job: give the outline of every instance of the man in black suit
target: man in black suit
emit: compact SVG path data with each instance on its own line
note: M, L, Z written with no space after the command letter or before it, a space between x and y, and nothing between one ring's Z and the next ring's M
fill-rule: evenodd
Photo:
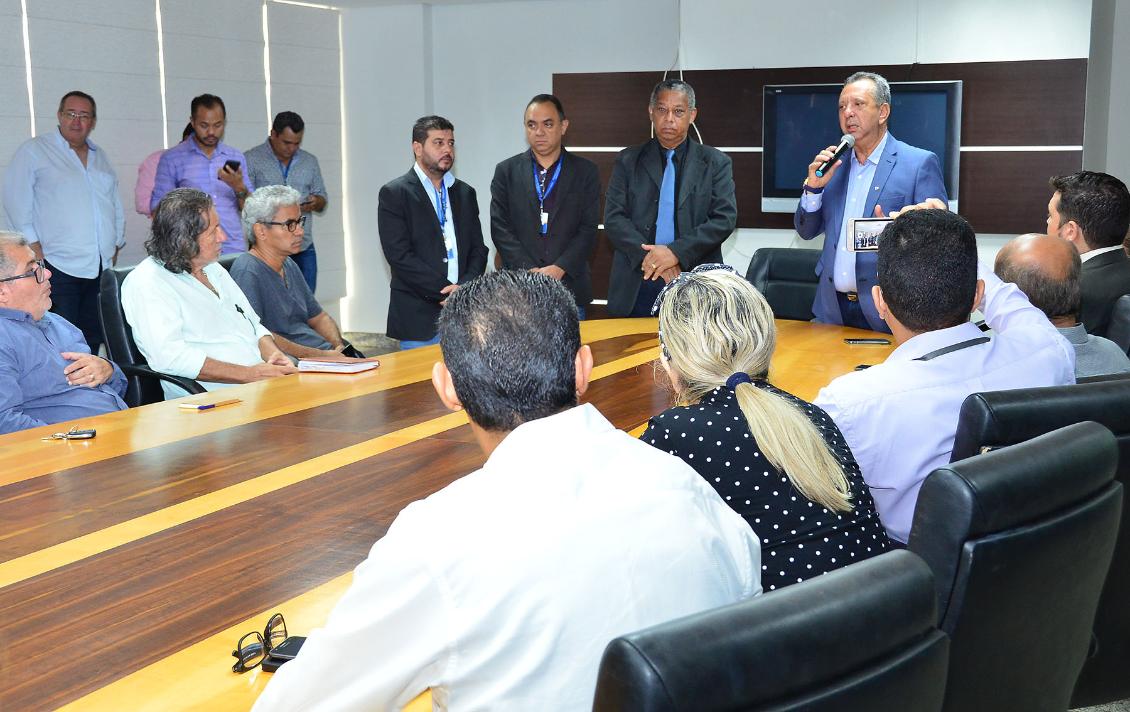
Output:
M1050 185L1055 191L1048 205L1048 235L1058 235L1072 243L1080 254L1082 261L1081 287L1082 291L1082 307L1080 317L1088 333L1105 337L1114 305L1118 298L1130 292L1130 259L1122 248L1130 225L1130 193L1123 182L1109 174L1087 171L1051 178Z
M379 193L378 226L382 247L392 273L387 335L400 340L402 349L438 343L436 321L447 297L463 283L483 274L487 259L487 251L483 241L475 190L449 173L455 161L454 126L441 116L426 116L417 120L412 131L412 148L416 160L411 170L382 187Z
M648 316L659 290L683 271L704 263L723 261L720 246L736 227L736 199L730 158L714 148L687 140L689 129L697 114L693 87L680 80L665 80L654 87L648 109L656 137L645 143L619 152L606 195L605 230L615 252L610 276L608 310L614 316Z
M562 282L574 295L580 319L584 319L584 308L593 298L588 260L594 246L599 215L599 175L596 165L588 160L568 153L561 145L569 124L560 100L553 95L539 94L528 102L524 116L526 136L530 149L498 163L491 186L491 234L505 269L524 269L542 273Z

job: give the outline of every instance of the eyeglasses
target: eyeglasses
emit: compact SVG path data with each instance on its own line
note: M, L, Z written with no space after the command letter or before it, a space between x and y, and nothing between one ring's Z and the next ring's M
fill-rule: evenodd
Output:
M652 112L661 118L666 116L669 114L673 114L675 118L680 120L686 117L689 113L689 109L681 107L677 107L673 109L659 106L652 106Z
M291 219L284 222L270 221L261 221L260 224L272 226L278 226L285 227L289 232L294 233L298 226L305 226L307 220L307 216L303 216L297 219Z
M35 277L37 283L42 284L45 279L45 263L41 260L36 260L36 266L34 269L23 274L0 279L0 283L18 280L31 277Z
M239 639L236 650L231 653L238 660L231 669L237 673L244 673L260 665L273 649L288 638L285 621L281 613L275 613L270 618L263 633L256 631L245 634Z
M85 122L93 120L93 115L85 112L77 112L70 110L61 112L62 116L70 120L78 120Z

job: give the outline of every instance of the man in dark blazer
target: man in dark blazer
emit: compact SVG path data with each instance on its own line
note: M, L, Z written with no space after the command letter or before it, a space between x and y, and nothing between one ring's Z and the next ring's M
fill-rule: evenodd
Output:
M609 287L608 312L615 316L649 316L652 305L662 286L698 264L723 261L720 246L735 229L737 214L731 158L716 149L688 140L688 131L697 114L693 87L681 80L665 80L654 87L648 109L656 138L618 153L606 194L605 231L614 251Z
M452 123L440 116L425 116L416 121L412 133L412 147L416 161L410 171L380 188L378 207L378 229L383 250L391 269L391 293L387 324L387 335L400 340L402 349L438 343L436 321L447 296L462 284L484 273L488 253L483 241L475 190L449 173L455 161L454 129Z
M931 152L903 143L888 133L887 124L890 114L890 86L882 76L867 72L857 72L847 78L839 99L839 120L841 130L855 139L854 148L820 177L815 174L817 167L834 156L835 145L820 152L809 166L801 200L794 217L794 225L800 237L809 240L824 232L825 240L816 271L819 280L813 310L817 321L879 331L891 332L876 311L871 289L876 283L877 253L847 251L849 219L883 215L934 198L945 202L947 198L938 158Z
M592 299L589 260L595 241L599 212L599 174L596 165L588 160L568 153L561 145L569 124L560 100L551 94L538 94L528 103L524 116L526 136L530 149L498 163L491 186L491 234L505 269L523 269L540 272L562 282L574 295L580 318L584 319L584 308Z
M1049 235L1058 235L1074 245L1082 260L1081 286L1082 290L1082 307L1080 316L1088 334L1106 337L1113 307L1118 298L1130 292L1130 261L1122 247L1130 225L1130 194L1122 181L1108 174L1089 171L1082 171L1074 174L1052 178L1050 183L1055 192L1049 202L1047 225Z

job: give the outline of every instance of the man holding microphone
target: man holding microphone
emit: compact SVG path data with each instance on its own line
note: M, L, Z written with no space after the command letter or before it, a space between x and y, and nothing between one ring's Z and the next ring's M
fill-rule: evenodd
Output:
M877 257L874 252L855 252L848 250L849 219L883 215L932 198L947 200L939 159L933 153L898 141L887 129L891 106L890 86L882 76L867 72L857 72L848 77L839 98L839 125L846 136L839 146L830 146L818 153L808 167L808 175L793 224L802 239L811 239L824 232L826 238L816 271L819 281L813 311L817 321L879 331L891 331L877 313L870 289L876 282Z

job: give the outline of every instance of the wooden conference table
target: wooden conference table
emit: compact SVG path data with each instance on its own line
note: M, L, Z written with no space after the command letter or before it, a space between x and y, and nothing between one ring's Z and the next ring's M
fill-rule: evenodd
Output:
M172 401L81 421L99 431L90 441L41 441L41 436L68 428L56 425L0 437L0 711L59 708L90 710L246 710L271 677L268 673L233 674L230 654L242 632L262 630L271 612L283 611L291 634L304 634L319 626L350 583L351 572L403 507L480 466L483 460L463 413L447 413L432 390L429 369L439 357L438 346L384 356L380 370L354 376L300 374L190 398L200 402L238 396L242 403L200 412L180 410ZM582 337L593 349L596 365L585 401L594 403L619 428L636 432L671 400L651 364L657 353L656 319L584 321ZM772 382L808 400L833 377L885 358L893 346L848 346L841 339L871 332L781 320ZM429 708L422 696L412 707Z

